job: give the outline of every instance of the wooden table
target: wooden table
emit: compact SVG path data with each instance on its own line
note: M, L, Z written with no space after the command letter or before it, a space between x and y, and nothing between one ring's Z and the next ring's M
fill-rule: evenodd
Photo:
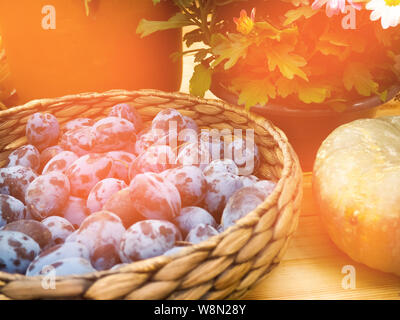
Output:
M317 206L313 201L311 187L311 173L304 174L304 196L301 215L298 229L282 262L265 280L261 282L250 292L244 298L253 300L274 299L383 299L400 300L400 277L373 270L352 260L346 255L337 249L326 233L320 219ZM184 70L181 91L189 93L189 83L193 70L194 63L193 56L186 56L184 60ZM342 273L343 266L354 266L356 274L355 289L346 289L342 288L342 282L347 273ZM389 104L379 111L379 116L400 114L399 107ZM212 93L207 92L206 98L216 98Z

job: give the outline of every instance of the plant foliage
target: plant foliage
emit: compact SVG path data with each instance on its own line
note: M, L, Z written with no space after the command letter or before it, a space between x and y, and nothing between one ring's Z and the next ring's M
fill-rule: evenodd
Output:
M143 38L157 31L190 26L192 31L185 34L184 39L188 47L197 42L202 42L205 46L199 49L187 51L183 54L195 54L196 65L190 85L191 94L202 96L209 88L216 75L223 86L239 97L239 102L249 108L257 104L264 105L271 101L285 102L296 107L306 107L310 104L322 104L341 111L347 102L374 95L378 95L384 99L390 86L399 80L399 71L394 66L400 63L400 31L399 27L383 30L378 22L372 22L369 18L369 12L365 10L357 11L355 16L356 22L356 29L344 29L342 23L344 15L335 16L328 18L323 10L313 10L309 0L172 0L180 11L167 21L154 21L142 20L136 30ZM247 14L256 9L251 16ZM161 2L154 0L154 4Z

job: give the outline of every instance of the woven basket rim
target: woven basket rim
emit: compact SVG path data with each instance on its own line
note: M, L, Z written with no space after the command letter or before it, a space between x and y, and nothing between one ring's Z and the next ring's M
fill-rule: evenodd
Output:
M114 89L103 92L88 92L76 94L72 94L54 98L45 98L32 100L22 105L16 106L0 112L0 119L4 116L9 116L20 112L37 108L45 104L55 104L61 102L70 101L74 103L83 102L95 98L109 98L123 95L135 97L136 96L156 96L162 98L173 98L192 102L203 105L210 105L220 107L246 117L252 122L264 128L273 138L282 152L283 158L283 166L280 179L277 182L273 192L258 206L244 217L239 220L232 226L220 233L203 242L186 247L177 253L170 256L160 256L130 263L115 270L98 271L81 275L63 276L56 276L56 281L79 279L97 279L102 277L125 272L142 272L156 266L162 266L176 258L184 256L196 251L206 250L212 242L223 237L254 219L258 219L257 212L260 207L264 206L264 209L274 205L274 200L281 192L287 177L290 176L290 170L297 156L291 149L287 138L283 131L275 126L268 120L257 114L247 111L242 107L230 104L220 100L196 97L186 93L178 92L167 92L151 89L132 90L118 89ZM20 274L13 274L0 271L0 279L11 280L36 281L44 279L47 276L28 276Z

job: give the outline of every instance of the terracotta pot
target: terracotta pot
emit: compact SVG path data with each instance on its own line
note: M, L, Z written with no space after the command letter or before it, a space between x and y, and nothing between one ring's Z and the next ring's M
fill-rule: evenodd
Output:
M80 92L95 91L102 92L111 89L124 89L155 88L167 91L177 91L180 86L182 71L182 60L172 61L169 55L182 49L181 30L160 32L143 39L136 35L136 28L141 18L160 20L164 20L171 16L176 9L168 0L154 6L152 1L134 0L91 0L90 5L90 15L86 15L84 0L54 0L50 1L40 0L15 0L13 1L0 1L0 18L1 32L11 72L11 80L18 92L18 104L37 98L53 97ZM52 21L55 21L55 29L46 29ZM53 6L54 11L47 11L47 5ZM47 20L48 16L56 19Z
M335 111L327 107L318 109L297 109L275 104L269 104L266 106L256 106L251 108L251 111L264 117L284 131L299 157L303 171L308 172L312 170L317 151L322 143L334 129L346 123L363 118L373 118L382 102L378 97L370 97L351 104L346 111L340 112ZM213 81L211 91L218 97L232 104L237 104L238 100L237 96L220 85L218 81ZM400 86L393 86L388 95L388 100L392 99L400 90Z

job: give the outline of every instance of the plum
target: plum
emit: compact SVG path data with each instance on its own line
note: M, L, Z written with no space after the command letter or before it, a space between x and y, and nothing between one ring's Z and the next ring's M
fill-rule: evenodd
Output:
M237 166L233 160L229 159L225 159L221 160L215 160L210 163L203 171L204 176L210 176L216 173L222 173L227 172L232 174L237 175L239 174L239 170Z
M65 206L70 194L70 184L68 179L64 174L57 172L51 172L47 174L37 177L28 187L26 191L26 204L29 211L35 219L40 220L50 216L59 214Z
M145 152L148 148L154 144L156 140L151 129L145 129L138 134L137 139L135 145L135 152L138 156L139 155Z
M181 200L179 192L175 186L161 177L160 175L153 173L144 173L136 176L131 182L129 188L131 192L133 205L140 214L148 219L171 220L178 215L181 209Z
M62 244L56 245L42 252L30 263L26 273L27 276L35 276L41 274L42 270L47 266L53 263L63 259L70 258L81 258L89 260L90 258L89 250L82 244L74 242L69 242Z
M62 152L65 151L60 145L54 145L56 146L51 146L43 150L40 154L40 165L39 172L43 172L42 171L45 166L53 157Z
M23 233L27 235L35 241L42 249L47 247L51 243L52 235L50 231L46 226L39 222L34 220L19 220L8 224L2 228L2 230L15 231Z
M207 184L207 191L206 196L204 202L204 208L208 211L215 217L216 221L219 221L221 215L230 197L238 190L243 187L243 184L239 177L231 173L227 172L217 173L210 176L206 176Z
M174 132L177 136L179 132L185 128L186 122L182 115L176 110L171 108L169 108L161 111L156 115L152 121L152 131L157 140L162 137L170 133Z
M253 187L245 187L235 192L229 200L222 214L221 223L223 230L235 224L235 222L245 216L250 212L254 210L257 206L264 202L265 198L265 194L257 188Z
M232 159L237 165L239 169L239 175L250 175L257 170L260 163L260 157L257 145L249 139L235 139L229 144L228 149L230 153L231 151Z
M184 144L180 146L176 161L176 164L185 166L187 165L191 166L193 165L198 167L203 170L210 162L211 157L209 151L208 147L201 143L196 142Z
M124 188L111 196L108 200L103 207L103 210L111 212L119 216L123 223L126 228L130 227L134 223L143 220L144 218L136 209L132 194L129 188Z
M258 181L259 183L259 178L253 175L248 175L250 176L240 176L240 178L243 183L243 187L249 187L254 186Z
M182 251L185 247L183 246L175 246L162 254L165 256L172 256Z
M68 131L78 129L84 127L89 127L93 126L94 122L92 119L88 118L77 118L67 122L66 124L62 126L62 132L63 134Z
M129 175L131 181L136 175L141 173L150 172L159 173L175 166L176 158L175 154L172 149L168 146L164 145L155 145L148 148L143 154L139 155L136 159L131 165Z
M38 244L30 237L23 233L15 231L8 231L0 230L0 272L16 273L25 274L26 270L29 265L40 252L40 248Z
M168 146L173 150L177 150L179 145L180 145L179 137L175 134L177 133L171 133L173 134L169 134L162 136L155 140L153 146Z
M100 181L104 179L109 177L112 173L112 167L113 161L109 156L102 154L91 153L82 157L77 160L67 169L66 174L70 180L71 190L71 195L78 197L87 198L92 188Z
M124 148L128 143L132 143L132 139L134 139L135 135L135 128L133 124L127 120L122 118L114 117L108 117L98 121L93 125L92 129L92 133L94 137L93 152L105 152L119 150Z
M9 223L16 221L21 220L25 218L25 214L26 209L24 204L19 200L11 196L7 195L0 194L0 228L4 226Z
M60 133L60 129L59 124L56 118L52 115L48 113L35 113L27 120L26 131L26 136L29 144L33 145L40 151L41 151L50 146L57 144Z
M58 172L64 174L65 174L70 165L78 159L78 156L74 153L70 151L62 151L48 161L42 171L42 174L46 174L52 172Z
M96 250L102 246L110 244L119 249L120 242L125 229L120 218L114 214L106 211L100 211L92 214L83 221L76 234L72 233L66 240L66 242L70 242L70 241L82 243L88 248L91 256L92 257Z
M270 195L274 190L276 186L276 183L273 182L268 180L259 180L261 181L257 181L254 185L254 187L258 188L260 191L264 192L265 196L266 197Z
M167 221L157 220L145 220L132 225L129 229L127 229L122 238L120 248L120 255L122 262L128 263L131 262L154 257L162 254L175 246L176 242L182 240L182 237L177 227L173 224Z
M51 233L51 241L49 245L49 247L60 244L64 243L66 239L69 235L75 231L74 227L69 221L64 218L57 216L52 216L42 220L42 222L41 223L48 228Z
M185 121L185 129L189 129L193 131L198 134L199 134L200 131L198 126L196 122L196 121L191 118L187 116L183 116L183 118Z
M130 183L129 174L129 169L132 163L136 160L136 156L131 153L124 151L112 151L107 153L107 155L111 158L113 162L112 173L112 177L121 180L125 181L126 183Z
M218 130L215 129L211 130L206 130L202 129L199 135L199 142L201 146L209 151L210 157L208 164L212 161L224 159L224 148L223 131L222 133Z
M126 263L120 263L118 264L113 266L110 270L111 271L119 270L119 269L128 265L130 264Z
M20 165L24 167L31 168L33 171L38 172L40 165L40 154L36 147L32 145L25 145L13 151L8 157L9 161L7 167L11 167Z
M36 179L37 175L32 169L21 166L13 166L15 167L0 168L0 194L10 195L25 203L25 196L26 190L32 181Z
M87 204L87 208L93 213L101 210L110 197L117 192L123 189L128 187L124 181L112 178L108 178L98 182L92 189L88 195Z
M197 244L207 240L213 236L218 235L219 233L215 228L210 225L206 224L199 224L188 233L186 237L185 241L193 244Z
M54 276L64 276L79 275L91 273L96 272L96 269L94 269L88 260L76 257L72 257L57 261L45 267L38 275L44 276L45 275L54 274Z
M108 116L111 117L115 117L122 118L127 120L133 124L136 132L140 132L142 125L142 119L140 115L135 108L131 105L127 103L121 103L123 104L118 104L112 107L112 108Z
M89 210L86 206L86 200L81 198L70 196L63 210L62 211L61 215L75 227L73 228L79 228L82 222L90 215L90 211Z
M193 205L194 206L200 204L203 200L205 196L207 187L207 182L200 168L193 166L183 166L183 167L171 169L163 172L161 176L171 183L177 188L179 192L181 197L182 207Z
M99 247L95 250L91 257L91 263L94 267L96 270L101 271L110 269L114 266L120 264L121 262L119 254L119 248L117 248L112 244L107 244Z
M85 126L70 130L64 133L61 138L60 144L63 149L69 151L73 152L80 157L86 155L91 152L94 142L94 136L91 127Z
M202 224L209 225L217 229L217 224L213 216L208 212L200 207L196 207L192 206L193 207L187 207L182 209L179 216L175 218L175 222L185 237L192 229L193 229L198 225Z

